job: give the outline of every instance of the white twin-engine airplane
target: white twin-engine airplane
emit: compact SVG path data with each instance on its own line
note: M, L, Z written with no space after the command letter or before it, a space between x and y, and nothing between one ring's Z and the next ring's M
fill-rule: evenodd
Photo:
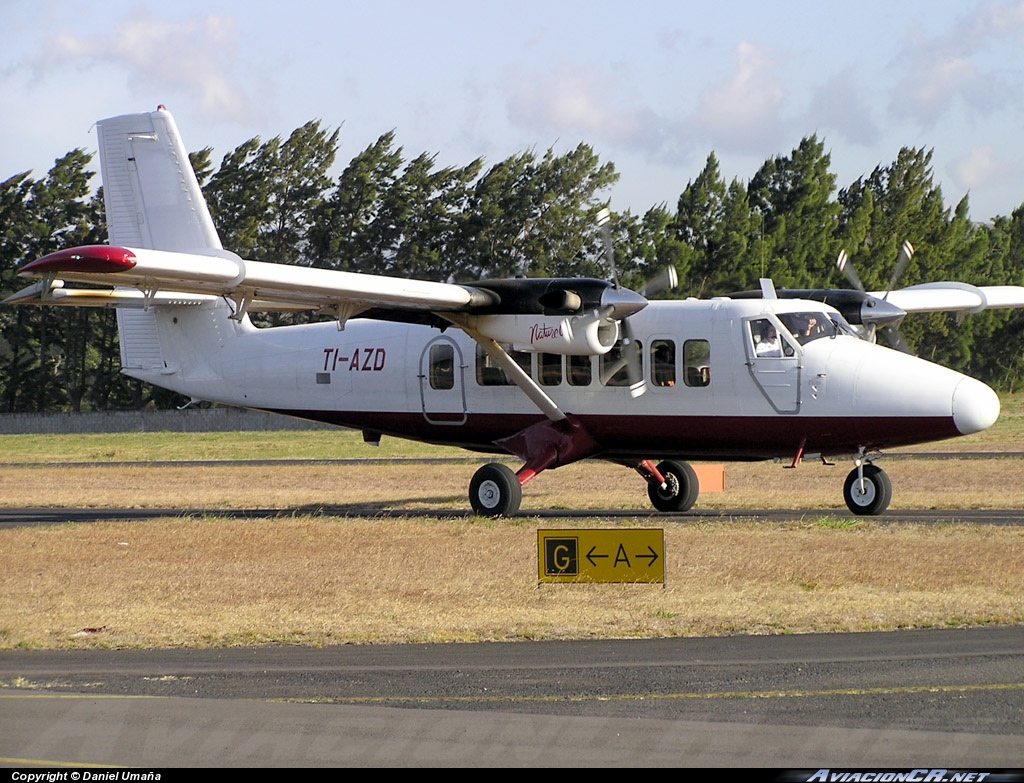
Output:
M844 482L845 502L855 514L881 514L891 501L891 482L873 461L883 449L984 431L998 419L999 400L987 385L959 373L861 338L900 320L906 311L948 310L975 311L991 306L1024 307L1024 288L940 284L875 295L838 290L795 300L762 281L763 297L651 302L639 294L596 279L509 279L457 285L249 261L223 249L172 116L161 107L156 112L110 118L97 123L110 245L65 249L25 265L19 274L43 279L6 300L10 303L117 307L123 373L192 397L360 429L370 444L388 435L488 452L511 452L524 462L516 473L498 462L481 466L470 483L470 503L483 516L513 515L519 510L523 486L542 471L591 457L633 467L643 478L655 509L682 512L694 505L700 486L687 460L756 460L779 458L796 465L805 457L855 456L855 467ZM335 320L307 325L257 329L246 313L285 310L328 312ZM64 280L111 286L113 290L64 288ZM845 313L813 297L831 293Z

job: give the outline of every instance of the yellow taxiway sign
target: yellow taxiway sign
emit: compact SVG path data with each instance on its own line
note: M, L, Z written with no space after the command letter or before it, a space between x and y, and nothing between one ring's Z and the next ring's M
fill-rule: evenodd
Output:
M663 529L551 529L538 531L538 561L540 582L600 582L665 583L665 550Z

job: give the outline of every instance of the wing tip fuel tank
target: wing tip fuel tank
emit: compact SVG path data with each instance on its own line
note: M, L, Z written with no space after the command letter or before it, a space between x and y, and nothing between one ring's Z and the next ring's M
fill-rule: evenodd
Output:
M134 268L137 262L135 254L130 250L121 247L105 245L93 245L62 250L45 256L26 265L19 270L19 274L43 275L49 272L66 272L71 271L97 274L122 272Z

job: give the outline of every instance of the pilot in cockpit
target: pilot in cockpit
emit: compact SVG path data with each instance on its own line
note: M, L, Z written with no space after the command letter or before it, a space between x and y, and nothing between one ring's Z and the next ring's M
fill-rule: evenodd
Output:
M761 339L757 342L756 349L756 355L760 357L782 357L782 347L775 326L769 323L762 331Z

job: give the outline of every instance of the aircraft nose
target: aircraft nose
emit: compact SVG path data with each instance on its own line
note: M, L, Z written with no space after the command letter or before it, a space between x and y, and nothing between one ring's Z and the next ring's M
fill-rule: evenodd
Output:
M1000 402L995 392L985 384L972 378L964 378L956 387L953 393L952 408L954 424L960 433L966 435L986 430L997 420L1000 410Z

